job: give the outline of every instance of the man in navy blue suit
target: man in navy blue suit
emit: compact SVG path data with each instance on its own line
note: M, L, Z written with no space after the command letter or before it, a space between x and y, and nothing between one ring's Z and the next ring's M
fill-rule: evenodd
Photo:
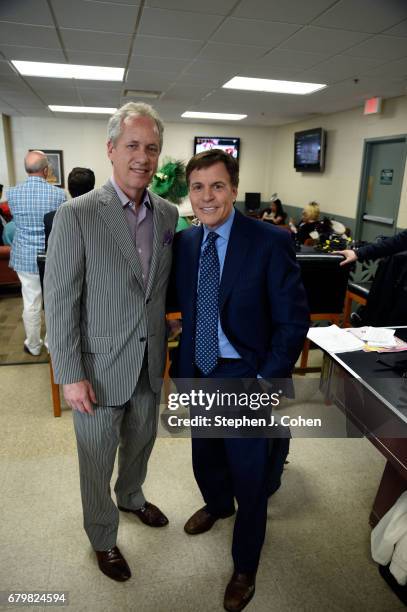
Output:
M237 161L221 150L213 149L194 156L188 163L186 172L192 209L202 225L179 232L175 237L173 278L171 289L175 297L174 302L182 313L182 334L172 373L179 378L242 379L278 379L290 377L308 329L308 309L290 236L288 232L246 217L233 208L238 189L239 169ZM234 571L225 591L224 609L235 612L243 609L254 595L255 578L265 534L267 514L269 439L243 437L192 438L192 451L194 474L206 504L188 520L184 528L189 535L197 535L209 530L217 520L235 514L235 498L238 506L235 522L232 551Z

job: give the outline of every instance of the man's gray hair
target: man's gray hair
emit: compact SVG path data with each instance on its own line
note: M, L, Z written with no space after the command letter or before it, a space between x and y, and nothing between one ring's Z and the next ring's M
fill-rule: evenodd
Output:
M36 150L34 151L29 151L26 155L24 160L24 164L27 174L37 173L43 170L50 164L47 157L42 151Z
M121 133L123 122L128 118L140 116L150 117L156 124L159 133L160 149L162 150L164 126L160 117L153 107L145 103L139 102L129 102L117 110L111 117L108 123L107 134L108 140L115 144Z

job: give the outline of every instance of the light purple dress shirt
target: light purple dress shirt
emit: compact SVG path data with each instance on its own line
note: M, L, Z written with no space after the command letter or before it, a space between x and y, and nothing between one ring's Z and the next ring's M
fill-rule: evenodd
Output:
M135 202L129 199L127 195L123 192L112 176L110 180L122 204L131 235L134 242L141 265L144 284L146 286L148 281L152 254L153 242L153 219L152 206L147 189L145 191L140 206L136 207Z

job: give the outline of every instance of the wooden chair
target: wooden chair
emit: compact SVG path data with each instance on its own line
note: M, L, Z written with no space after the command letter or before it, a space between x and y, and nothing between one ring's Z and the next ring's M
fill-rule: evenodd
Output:
M170 379L169 372L171 364L170 355L170 350L178 346L178 339L177 338L173 339L169 339L167 345L167 349L166 362L163 379L164 397L165 404L167 402L170 389ZM166 316L167 321L176 320L181 320L182 317L180 312L174 312L170 313L167 313Z
M372 285L372 281L362 282L354 282L350 281L348 284L345 300L344 315L344 320L343 327L351 327L350 318L352 307L352 302L356 302L361 305L366 306L368 296Z

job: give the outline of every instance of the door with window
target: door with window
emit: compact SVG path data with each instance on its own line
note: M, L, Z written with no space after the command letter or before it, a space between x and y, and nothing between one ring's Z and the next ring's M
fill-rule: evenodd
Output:
M378 139L365 142L364 165L359 204L359 211L356 237L360 240L371 242L375 240L378 235L391 236L396 232L397 220L406 160L406 136Z

